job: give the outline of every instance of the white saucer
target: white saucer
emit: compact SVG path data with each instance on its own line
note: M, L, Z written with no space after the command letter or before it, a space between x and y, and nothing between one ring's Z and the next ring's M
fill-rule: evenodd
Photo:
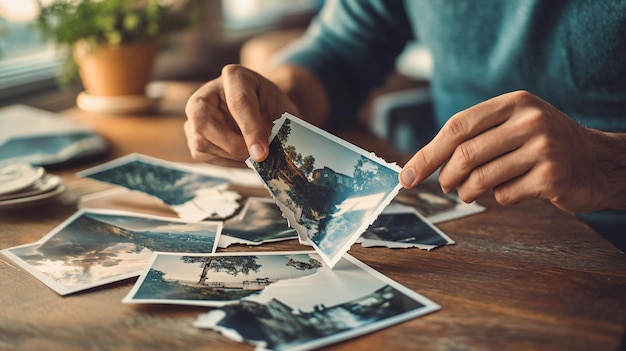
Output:
M112 114L119 114L142 113L153 111L156 107L160 99L157 97L151 97L144 95L108 96L100 96L90 95L83 91L77 95L77 106L83 110L97 113Z
M45 176L30 186L19 191L14 192L9 194L0 195L0 203L11 200L31 197L50 192L55 190L63 183L60 177L50 174L46 174Z
M0 209L14 210L19 209L41 205L52 199L63 192L65 190L65 186L62 182L58 186L51 191L41 194L33 196L15 199L3 201L0 201Z
M0 195L10 194L19 191L32 185L39 180L45 175L45 170L41 167L34 167L27 163L14 163L0 166Z

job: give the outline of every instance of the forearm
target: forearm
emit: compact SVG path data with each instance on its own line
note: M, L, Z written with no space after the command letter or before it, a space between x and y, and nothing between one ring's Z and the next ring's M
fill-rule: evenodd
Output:
M300 117L317 126L323 126L327 123L329 116L329 100L326 93L319 80L312 74L306 70L298 66L289 64L283 64L276 67L272 72L267 75L267 78L278 86L289 98L297 108Z

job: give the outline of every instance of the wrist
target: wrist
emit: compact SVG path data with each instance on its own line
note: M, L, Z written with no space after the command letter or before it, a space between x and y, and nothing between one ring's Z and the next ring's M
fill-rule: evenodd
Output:
M599 132L601 135L600 141L596 150L597 163L602 179L603 186L602 189L605 193L606 202L604 207L607 209L613 209L626 210L626 133L621 133Z
M297 109L300 117L317 126L323 126L326 122L328 117L329 103L324 90L321 84L313 74L302 68L294 65L281 65L267 77L284 92Z

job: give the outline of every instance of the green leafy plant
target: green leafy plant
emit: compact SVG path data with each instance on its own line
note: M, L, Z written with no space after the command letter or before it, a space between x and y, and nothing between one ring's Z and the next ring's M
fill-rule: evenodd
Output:
M92 47L105 44L112 45L121 45L161 39L168 35L185 29L201 20L204 2L200 0L58 0L42 2L38 0L40 12L34 23L35 27L40 31L44 40L54 43L60 49L65 51L66 59L65 66L60 78L62 83L68 83L77 78L77 69L71 53L72 48L76 43L81 41L86 42Z

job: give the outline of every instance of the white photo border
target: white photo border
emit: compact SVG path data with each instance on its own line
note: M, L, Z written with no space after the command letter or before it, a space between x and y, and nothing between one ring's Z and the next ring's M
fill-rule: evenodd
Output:
M363 221L356 231L350 234L347 239L339 248L334 256L330 257L313 242L308 237L307 229L297 221L292 210L279 201L266 182L257 172L255 166L255 161L248 157L246 164L256 172L267 190L269 191L291 226L295 228L299 235L300 241L304 244L313 246L314 248L326 263L332 268L350 248L367 228L374 222L376 218L393 199L398 193L402 186L398 181L394 188L390 190L389 194L383 198L367 220ZM269 140L273 140L286 120L296 123L345 148L349 149L381 166L386 167L399 174L402 169L395 163L389 163L377 156L374 152L369 152L311 124L285 112L280 118L275 121Z
M55 236L60 233L68 226L75 222L77 219L86 214L107 215L115 215L158 220L162 221L171 222L199 224L175 218L150 215L124 211L112 210L80 209L50 231L39 240L32 243L16 246L0 250L3 254L13 262L24 269L54 291L61 295L67 295L97 287L139 276L143 269L127 273L88 283L80 284L73 288L70 288L60 283L20 257L12 252L14 250L42 245ZM216 233L212 249L213 253L217 250L223 223L219 221L203 221L202 224L215 226Z

